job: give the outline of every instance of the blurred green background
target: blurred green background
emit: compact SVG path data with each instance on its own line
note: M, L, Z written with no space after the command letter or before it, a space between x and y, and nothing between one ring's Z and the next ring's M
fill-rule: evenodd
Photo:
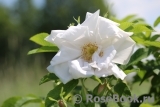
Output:
M86 12L94 12L98 9L102 10L101 11L101 15L110 12L106 3L106 1L98 0L44 0L43 5L37 7L38 1L36 5L32 0L17 0L10 8L0 3L0 50L1 48L0 57L0 106L3 101L12 96L24 96L28 94L34 94L38 96L45 96L52 87L52 83L48 83L41 86L38 85L41 77L47 73L46 67L49 65L51 59L56 53L44 53L33 55L26 56L29 50L39 47L35 44L28 40L30 37L38 33L45 32L49 33L53 30L60 29L67 29L67 26L72 22L76 23L73 18L73 17L77 18L79 15L81 18L81 23L85 18Z

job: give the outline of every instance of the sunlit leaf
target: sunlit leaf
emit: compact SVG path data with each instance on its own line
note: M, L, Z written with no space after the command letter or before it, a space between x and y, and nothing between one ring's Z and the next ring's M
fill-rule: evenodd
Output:
M33 54L45 52L57 52L59 50L57 46L42 46L42 47L35 49L32 50L28 52L28 55Z
M40 33L38 34L37 34L31 37L30 40L40 45L45 46L52 46L54 45L44 40L49 34L47 33Z
M132 23L145 23L145 20L142 18L137 18L133 19Z
M122 22L133 21L131 20L135 19L136 15L128 15L128 16L122 19Z
M144 43L145 40L137 36L132 36L131 38L136 42L141 44L145 44Z
M124 30L125 30L131 26L132 24L133 26L133 23L127 22L123 22L119 24L121 25L119 27Z
M152 30L147 27L145 26L147 25L141 24L136 24L138 25L134 25L134 29L130 30L135 33L144 32L151 32Z
M152 46L160 48L160 42L158 41L146 41L145 40L144 45L148 46Z
M154 25L155 28L160 22L160 16L155 20Z
M134 72L139 72L141 70L138 68L134 68L136 69L126 70L124 71L126 75L127 74Z
M140 83L140 85L147 79L153 75L155 74L153 73L151 68L150 68L148 69L147 69L145 74Z
M145 70L141 70L140 72L137 72L137 75L141 78L139 79L143 79L144 76L146 72Z
M151 105L150 104L144 103L143 103L138 107L156 107Z

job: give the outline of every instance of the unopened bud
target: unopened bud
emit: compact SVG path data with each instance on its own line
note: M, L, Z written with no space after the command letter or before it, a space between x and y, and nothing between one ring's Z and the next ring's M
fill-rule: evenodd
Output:
M62 100L59 100L58 103L59 107L65 107L65 106Z
M102 84L101 86L101 84L99 85L98 90L98 95L104 92L106 87L106 83Z

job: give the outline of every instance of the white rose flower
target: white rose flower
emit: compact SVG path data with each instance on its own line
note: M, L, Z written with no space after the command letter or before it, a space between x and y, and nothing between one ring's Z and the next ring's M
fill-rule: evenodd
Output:
M132 34L131 32L126 32L122 30L118 27L119 24L112 21L103 17L99 16L99 10L94 13L95 14L89 13L87 12L85 21L83 23L76 26L72 26L70 27L66 30L52 30L51 34L46 38L44 39L46 40L57 45L59 49L58 53L54 56L50 63L50 66L47 68L49 72L54 73L65 84L71 80L73 79L84 78L90 77L94 75L98 77L105 77L110 75L114 75L114 76L123 80L125 78L126 74L120 69L118 67L115 63L120 64L126 64L129 60L133 50L135 43L129 36L133 35Z

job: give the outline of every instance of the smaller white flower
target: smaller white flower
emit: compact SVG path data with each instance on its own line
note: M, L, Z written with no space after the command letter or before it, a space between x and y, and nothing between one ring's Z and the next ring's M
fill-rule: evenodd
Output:
M87 12L86 19L83 23L76 26L72 26L70 27L66 30L53 30L49 36L44 40L46 40L57 45L59 49L59 51L53 58L49 67L47 68L49 72L54 73L57 75L64 84L68 82L73 79L84 78L90 77L94 75L100 77L105 77L111 75L115 75L117 78L124 79L126 75L115 63L120 64L126 64L129 60L133 50L135 43L130 37L133 34L130 32L126 32L122 30L118 27L119 24L112 21L103 17L99 16L99 10L93 14L92 13L88 13Z

